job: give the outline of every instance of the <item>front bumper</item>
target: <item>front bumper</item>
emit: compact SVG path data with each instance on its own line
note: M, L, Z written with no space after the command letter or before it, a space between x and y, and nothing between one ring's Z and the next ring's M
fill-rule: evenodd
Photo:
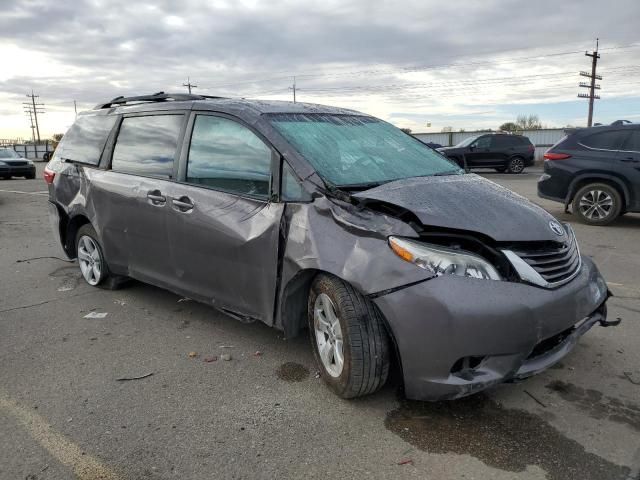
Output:
M451 276L441 276L373 299L386 318L395 340L403 371L406 397L418 400L438 400L459 398L482 390L499 383L526 378L550 367L569 353L579 338L596 323L606 321L605 302L608 296L606 283L591 260L584 257L580 273L570 282L556 289L546 289L519 283L483 280Z
M0 174L10 176L26 176L35 175L36 171L35 165L27 165L23 166L10 166L6 169L0 170Z

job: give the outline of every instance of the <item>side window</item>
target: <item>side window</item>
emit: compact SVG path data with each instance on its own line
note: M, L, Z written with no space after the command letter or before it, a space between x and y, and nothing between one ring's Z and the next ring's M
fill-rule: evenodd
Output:
M270 194L271 168L272 151L262 140L246 127L234 121L220 117L208 115L197 115L194 124L187 165L186 182L206 186L228 192L268 198Z
M491 144L491 137L489 136L483 136L474 142L474 146L477 148L489 148Z
M183 115L153 115L151 116L128 117L123 119L114 149L111 168L115 171L140 175L172 178L174 159L178 145L178 140L184 117Z
M60 143L56 149L55 155L56 159L60 159L69 160L94 165L98 165L107 139L118 117L114 115L81 115L64 135Z
M637 152L640 152L640 130L632 130L629 136L626 140L621 150Z
M590 148L608 150L619 150L628 134L628 130L614 130L612 131L601 132L592 134L582 139L580 143Z
M513 146L514 142L512 138L508 136L504 135L495 135L491 137L491 148L498 149L502 149L507 148Z
M280 196L282 201L298 201L302 200L307 196L291 168L287 163L283 161L282 169L281 192Z

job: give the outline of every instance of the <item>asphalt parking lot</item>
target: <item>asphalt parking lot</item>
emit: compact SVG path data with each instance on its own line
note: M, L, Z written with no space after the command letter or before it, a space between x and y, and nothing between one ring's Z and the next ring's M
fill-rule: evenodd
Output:
M582 253L594 258L615 296L609 302L609 317L623 319L617 328L594 327L560 365L523 383L502 386L464 400L431 404L405 401L399 391L397 378L374 396L351 401L340 400L326 389L316 374L307 336L285 341L280 333L260 324L243 324L204 306L150 286L135 282L116 292L86 286L75 263L60 261L49 231L41 164L37 180L0 180L0 479L68 479L337 478L503 479L571 479L634 480L640 478L640 306L640 215L627 214L611 227L589 227L574 223L561 205L535 197L536 170L517 176L486 173L489 178L535 201L561 220L573 223Z

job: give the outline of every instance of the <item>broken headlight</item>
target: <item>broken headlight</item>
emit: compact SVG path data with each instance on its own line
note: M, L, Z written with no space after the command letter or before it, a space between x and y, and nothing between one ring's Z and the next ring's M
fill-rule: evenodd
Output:
M390 248L402 259L432 272L438 276L448 274L471 278L501 280L502 278L494 266L482 258L469 252L451 249L437 245L428 244L412 240L392 236L388 238Z

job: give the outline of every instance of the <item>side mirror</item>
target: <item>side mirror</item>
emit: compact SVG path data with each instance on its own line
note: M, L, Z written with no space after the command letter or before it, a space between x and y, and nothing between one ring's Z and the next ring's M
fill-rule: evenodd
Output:
M476 147L476 145L475 144L471 144L470 146L469 144L469 150L473 151Z

